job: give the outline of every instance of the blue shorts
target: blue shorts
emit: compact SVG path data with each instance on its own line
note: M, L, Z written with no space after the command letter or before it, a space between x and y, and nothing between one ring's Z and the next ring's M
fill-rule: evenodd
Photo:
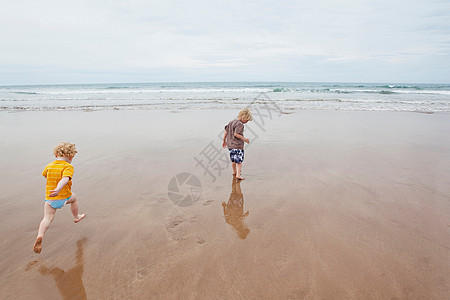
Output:
M71 197L70 197L66 199L56 200L45 200L45 202L51 206L51 207L55 209L59 209L62 208Z
M244 160L244 150L242 149L229 149L230 158L232 162L238 163L242 163Z

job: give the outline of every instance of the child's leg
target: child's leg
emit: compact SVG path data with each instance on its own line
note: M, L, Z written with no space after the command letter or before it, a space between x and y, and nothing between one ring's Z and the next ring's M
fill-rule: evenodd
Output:
M76 195L73 192L71 198L69 201L66 202L71 204L71 211L73 215L74 218L74 222L77 223L87 216L84 214L78 214L79 212L78 203Z
M42 249L42 241L43 237L53 220L55 215L56 209L52 207L45 202L44 203L44 217L41 222L39 227L37 239L36 240L33 248L36 253L40 253Z
M236 176L237 179L239 179L243 180L245 178L241 177L241 175L242 163L237 163L236 166L237 171Z
M44 217L40 224L38 233L38 237L43 237L45 233L49 227L53 220L55 215L56 209L52 207L48 204L45 201L44 203Z
M236 169L236 163L234 162L232 162L233 174L234 175L236 175L237 170Z

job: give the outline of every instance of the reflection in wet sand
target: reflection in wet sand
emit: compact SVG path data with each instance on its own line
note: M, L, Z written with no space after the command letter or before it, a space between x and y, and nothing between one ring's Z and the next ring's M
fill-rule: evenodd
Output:
M87 299L85 289L82 280L84 269L84 246L87 239L83 238L77 242L76 265L71 269L66 272L58 267L54 267L50 269L45 266L41 266L38 271L43 275L52 275L61 294L64 299Z
M238 234L239 238L244 239L247 237L250 231L246 224L244 222L244 218L249 215L249 211L244 213L244 199L242 191L240 185L241 181L237 180L233 175L232 189L228 203L222 202L224 216L225 220Z

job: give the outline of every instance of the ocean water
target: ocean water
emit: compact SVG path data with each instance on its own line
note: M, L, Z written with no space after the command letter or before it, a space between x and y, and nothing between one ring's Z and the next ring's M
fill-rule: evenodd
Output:
M304 83L282 82L220 82L174 83L166 82L164 83L84 84L64 85L42 85L0 86L0 111L37 110L91 110L136 109L194 110L203 109L239 109L257 101L272 101L284 111L307 110L387 111L440 112L450 112L450 84L419 84L349 83Z

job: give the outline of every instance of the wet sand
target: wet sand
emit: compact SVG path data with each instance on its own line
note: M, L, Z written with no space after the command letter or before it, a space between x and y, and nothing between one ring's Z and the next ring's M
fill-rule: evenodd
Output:
M151 299L446 299L450 296L450 115L445 113L432 114L377 112L303 111L260 119L257 115L244 134L254 141L247 149L243 168L244 182L234 183L230 169L220 160L228 151L220 149L222 128L237 111L164 111L24 112L16 113L0 112L0 209L2 213L0 255L0 299ZM53 159L51 149L61 140L75 142L79 153L72 162L75 168L73 191L77 194L81 213L87 213L87 218L77 224L73 224L69 206L60 210L45 237L41 254L35 254L32 248L43 212L44 179L40 174L45 165ZM176 206L168 196L169 181L182 172L192 174L201 182L201 190L184 186L175 194L192 196L192 205ZM209 166L208 173L198 162Z

